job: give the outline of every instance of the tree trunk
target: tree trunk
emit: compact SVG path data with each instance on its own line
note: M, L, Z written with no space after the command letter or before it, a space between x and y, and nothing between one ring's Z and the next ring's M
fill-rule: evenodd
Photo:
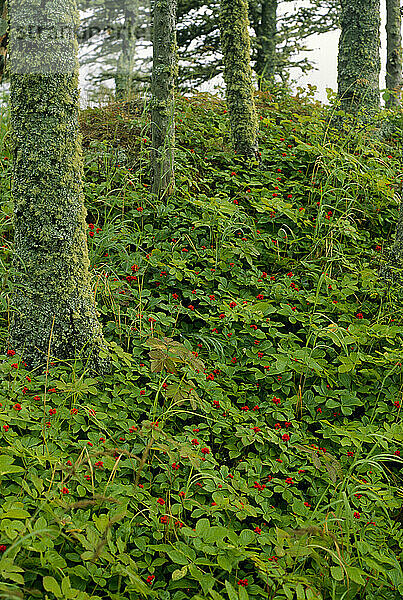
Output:
M153 24L153 59L151 116L152 124L152 141L153 193L159 197L165 196L171 193L174 185L174 156L175 134L174 109L175 109L174 94L177 69L176 20L176 0L156 0L154 7Z
M8 47L8 25L7 4L6 0L0 0L0 84L3 78L6 68L6 62Z
M139 14L138 0L126 0L124 8L124 22L121 35L122 41L122 48L120 56L118 60L117 71L115 77L115 93L116 99L120 100L129 98L133 90L134 61L136 48L137 36L138 12Z
M262 0L261 11L261 18L257 30L257 53L255 70L260 78L260 87L264 87L264 81L272 81L275 75L276 55L277 14L278 0Z
M82 182L83 168L78 120L79 101L77 48L75 33L78 17L74 0L49 0L45 3L34 0L9 0L10 30L10 73L11 131L14 159L14 171L12 188L14 203L15 246L13 264L14 290L11 303L13 315L10 336L11 347L21 353L30 368L45 362L49 346L51 356L60 359L89 358L91 367L102 370L107 364L98 354L105 346L95 308L93 292L90 287L86 216L83 200Z
M250 41L248 29L248 9L247 0L221 0L221 9L220 28L224 67L224 78L226 85L226 95L232 136L235 149L238 153L246 157L258 157L258 147L257 136L258 130L256 110L254 100L254 91L252 81L252 71L250 63Z
M338 63L338 93L342 107L345 111L355 115L372 113L379 108L380 96L379 88L380 58L379 52L380 40L380 0L341 0L341 32L339 44Z
M391 108L400 105L400 95L402 84L402 72L403 68L402 59L402 46L401 23L400 0L386 0L387 18L386 28L387 36L387 53L386 76L386 88L390 91L390 95L386 102L386 107Z

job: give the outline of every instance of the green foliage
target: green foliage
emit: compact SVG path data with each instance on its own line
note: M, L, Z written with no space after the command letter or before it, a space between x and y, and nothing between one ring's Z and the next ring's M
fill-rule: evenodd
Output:
M8 598L159 600L354 600L397 600L403 595L401 452L402 321L401 288L385 288L377 277L397 222L401 123L394 117L395 136L383 145L372 141L368 131L334 132L328 125L328 111L301 95L294 97L278 92L257 97L262 168L249 170L231 150L226 109L219 99L202 95L177 99L177 190L163 203L156 203L149 191L147 116L125 104L85 113L86 198L93 284L114 368L102 378L89 374L78 358L74 365L50 360L34 373L26 371L22 358L6 346L8 278L12 233L8 159L1 161L2 308L1 317L3 355L0 362L0 594Z

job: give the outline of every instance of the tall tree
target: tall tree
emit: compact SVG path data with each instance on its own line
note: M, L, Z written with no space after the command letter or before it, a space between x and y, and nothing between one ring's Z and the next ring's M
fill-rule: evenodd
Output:
M277 17L278 0L261 0L261 16L257 24L256 31L256 55L255 70L259 77L261 87L265 80L273 80L276 73Z
M174 99L175 81L177 65L176 28L176 0L157 0L154 5L153 20L153 64L151 113L152 139L153 193L160 197L167 195L172 191L174 180L174 151L175 133L174 110L175 106Z
M386 103L387 107L391 107L400 105L400 95L402 84L402 72L403 68L402 51L401 17L400 6L400 0L386 0L387 22L386 21L387 44L386 84L386 88L390 93Z
M220 21L221 39L224 67L224 78L226 86L226 96L232 136L235 149L242 156L258 158L258 145L257 138L258 132L257 117L254 99L254 91L252 79L252 71L250 63L250 44L248 28L248 7L247 0L221 0L221 10Z
M78 0L78 7L82 12L78 38L80 49L80 64L85 65L91 65L91 70L88 74L88 79L95 90L100 83L108 80L115 80L117 97L124 97L132 88L136 89L146 82L150 82L151 44L150 38L151 18L150 0Z
M123 26L121 29L121 51L117 63L117 67L115 75L115 93L117 99L129 98L133 90L134 78L136 45L137 39L137 29L139 14L139 4L138 0L133 0L127 2L123 8L124 17Z
M87 242L86 212L84 207L82 184L83 168L78 120L79 102L77 48L75 36L77 17L75 0L48 0L42 3L35 0L9 0L10 34L10 90L14 172L12 189L14 201L15 248L13 265L14 273L14 292L12 298L12 319L10 339L12 347L21 352L29 366L34 367L44 362L49 348L52 356L62 359L78 357L89 358L95 369L103 365L99 355L104 343L90 284Z
M341 104L344 110L356 115L374 111L379 107L380 99L379 83L380 67L380 56L379 52L380 40L380 0L341 0L341 17L340 21L341 31L338 58L338 92Z
M291 0L248 0L249 20L251 36L251 60L253 68L259 76L264 72L271 78L270 71L273 64L276 76L286 80L289 68L298 68L305 72L313 67L307 57L302 57L301 52L306 49L306 39L313 34L322 33L338 28L339 15L339 0L304 0L303 7ZM223 73L223 68L218 27L220 10L220 0L178 0L178 43L180 60L179 65L179 83L185 87L193 87ZM278 11L275 10L278 3Z

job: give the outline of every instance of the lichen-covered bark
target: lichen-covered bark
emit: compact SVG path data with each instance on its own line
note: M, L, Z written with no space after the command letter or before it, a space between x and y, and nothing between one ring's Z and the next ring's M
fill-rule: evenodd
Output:
M8 45L8 25L7 8L7 4L6 0L0 0L0 82L1 82L6 69L6 61Z
M89 280L89 264L87 244L86 212L83 202L82 182L83 168L78 122L79 99L77 50L74 33L77 15L74 0L50 0L40 3L35 0L10 0L9 8L10 26L10 86L11 116L14 163L13 185L15 240L13 267L14 289L12 300L11 346L20 352L29 366L34 367L45 362L50 341L51 356L62 359L90 357L92 367L101 368L106 365L99 357L99 351L105 346ZM29 35L23 41L19 33L30 27L36 33L38 24L49 32L44 31L33 39Z
M277 11L278 0L262 0L261 7L261 16L257 31L257 52L255 70L260 78L260 84L262 88L264 81L273 80L275 74L276 56Z
M250 61L250 42L248 28L248 7L247 0L221 0L220 30L224 67L224 78L226 85L226 97L230 120L230 124L233 141L237 153L247 157L258 157L258 151L257 134L258 130Z
M177 70L176 17L176 0L156 0L154 5L153 22L153 59L151 112L152 128L152 141L153 193L160 197L166 196L172 191L174 183L174 147L175 143L174 100L175 81Z
M380 43L380 0L341 0L341 17L340 21L341 31L338 56L338 93L342 107L345 111L357 115L361 113L371 113L379 107L380 98L379 85L380 63L379 49Z
M400 105L400 95L402 84L402 71L403 67L402 54L401 15L400 10L400 0L386 0L387 18L386 28L387 36L387 53L386 76L386 87L391 93L386 103L387 107L391 107Z
M133 79L134 61L137 37L136 29L138 22L138 12L139 14L138 0L127 0L124 7L124 22L122 30L122 48L117 65L117 71L115 77L115 94L117 99L124 99L129 98L133 87Z

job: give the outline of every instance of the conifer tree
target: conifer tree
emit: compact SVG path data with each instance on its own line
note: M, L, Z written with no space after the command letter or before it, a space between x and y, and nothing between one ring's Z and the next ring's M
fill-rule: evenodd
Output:
M250 44L248 28L248 7L247 0L221 0L221 16L220 20L221 42L224 66L224 78L226 86L226 96L233 142L236 151L241 155L252 158L258 156L258 144L257 139L258 131L256 110L254 100L254 91L252 79L252 71L250 63Z
M269 81L273 79L276 73L276 48L277 26L277 16L278 0L261 0L261 17L257 26L257 45L255 70L260 78L260 85L262 86L265 80Z
M154 5L153 20L153 61L151 115L152 141L153 193L160 197L171 193L174 182L174 154L175 132L174 112L175 104L174 99L175 81L177 65L176 24L176 0L157 0Z
M77 47L75 36L78 15L75 0L48 0L44 3L36 0L9 0L10 34L10 86L11 120L14 161L13 185L15 240L13 267L14 287L12 302L11 346L20 352L31 368L45 362L49 346L51 356L63 359L78 357L89 358L93 368L102 367L103 362L99 357L104 341L94 302L94 295L90 285L86 218L82 185L83 167L78 120L79 105Z
M264 71L270 80L272 65L276 76L286 80L288 71L292 67L297 67L304 73L313 67L309 57L300 55L306 48L306 39L313 34L322 33L338 28L340 6L338 0L304 0L303 4L288 0L249 0L248 4L251 39L251 62L254 70L260 77ZM193 87L223 73L223 68L218 27L220 10L220 0L178 0L178 10L177 14L178 26L179 68L179 83L185 87Z
M380 97L379 87L380 59L379 51L380 41L380 0L341 0L341 16L340 20L341 32L339 44L338 63L338 94L344 111L357 115L372 112L379 107Z
M401 19L400 6L400 0L386 0L387 24L386 22L387 42L386 86L390 93L390 95L386 103L389 108L400 104L400 93L402 85L402 72L403 68L402 53Z
M123 26L121 29L121 52L117 63L117 67L115 77L115 94L117 99L124 99L129 97L133 89L134 77L136 44L137 40L137 24L139 16L139 4L138 0L130 0L130 2L126 2L123 8L124 17Z
M137 89L145 82L150 83L150 56L146 51L150 46L150 35L151 19L150 0L78 0L78 7L83 13L79 29L80 61L82 65L92 65L88 73L88 79L94 88L106 80L114 79L117 98L125 97L130 90Z

